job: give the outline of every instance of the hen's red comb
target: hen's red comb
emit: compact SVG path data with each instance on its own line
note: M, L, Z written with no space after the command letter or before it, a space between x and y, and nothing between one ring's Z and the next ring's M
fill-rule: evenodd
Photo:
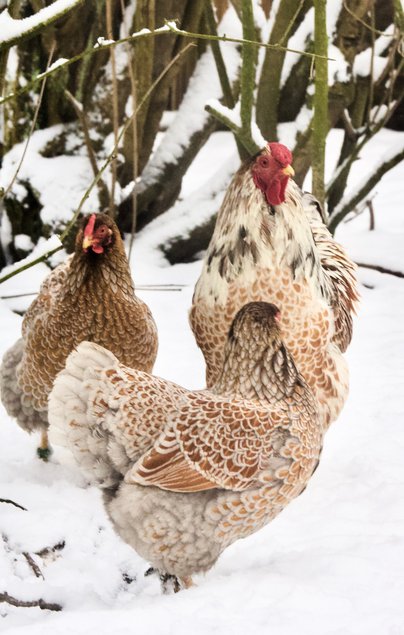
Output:
M289 149L281 143L275 142L271 142L267 144L274 159L280 163L286 167L286 166L291 164L293 160L293 156Z
M91 236L93 235L96 217L96 213L93 213L90 217L85 227L84 232L84 236L86 237Z

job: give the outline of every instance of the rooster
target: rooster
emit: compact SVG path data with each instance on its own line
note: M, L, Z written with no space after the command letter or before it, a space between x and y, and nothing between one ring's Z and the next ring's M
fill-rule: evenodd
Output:
M123 366L110 352L92 343L83 342L67 359L66 367L56 379L49 400L50 439L69 449L86 475L104 489L104 503L118 533L164 577L175 576L185 588L190 585L192 574L208 570L228 545L260 529L304 490L318 462L322 443L322 433L312 392L298 371L280 336L279 311L274 305L261 302L247 304L237 313L229 331L221 373L213 390L190 391L175 384Z
M45 280L37 297L26 312L22 326L22 337L5 353L0 371L0 385L2 401L8 413L16 418L20 426L26 431L41 430L42 440L38 453L40 457L46 459L49 454L47 435L47 399L55 378L64 365L68 355L82 340L91 340L109 348L124 363L151 373L157 352L157 332L155 323L147 305L136 297L122 240L115 222L105 214L93 214L85 218L76 238L74 254L63 264L59 265Z
M293 180L292 153L280 143L269 143L260 153L243 164L231 182L218 215L214 232L204 260L202 273L196 285L190 315L191 327L205 358L207 386L212 387L216 382L223 363L224 344L229 326L238 309L248 301L263 300L277 304L281 311L281 330L298 368L312 389L319 403L320 417L324 430L337 417L346 399L348 391L348 369L342 354L349 344L352 334L352 314L358 298L354 264L328 231L321 219L321 209L315 198L308 194L303 195Z

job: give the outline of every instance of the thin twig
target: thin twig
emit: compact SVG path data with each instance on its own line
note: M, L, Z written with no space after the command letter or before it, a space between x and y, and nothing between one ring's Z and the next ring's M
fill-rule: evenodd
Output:
M222 123L234 133L237 138L241 143L247 151L250 156L254 155L256 153L261 149L256 143L253 139L251 135L247 135L249 134L239 126L233 122L230 118L225 115L220 111L210 104L206 104L205 109L206 111L214 116Z
M174 33L183 37L195 39L201 39L243 44L251 44L258 47L267 48L284 51L289 51L307 57L314 58L318 57L315 53L284 47L277 44L270 44L257 41L247 41L241 38L232 38L225 35L213 35L187 32L177 28L174 22L167 21L166 25L150 31L144 30L127 37L112 41L105 42L100 39L96 46L90 49L86 49L80 53L66 60L59 60L47 71L40 73L19 90L11 93L0 99L0 105L30 90L39 81L82 59L87 56L127 42L131 42L139 38L148 37L154 37ZM326 57L329 61L335 61L335 59Z
M343 5L344 9L346 10L349 15L359 22L366 28L374 34L377 34L383 36L390 37L391 35L377 29L373 26L371 26L364 21L364 20L360 18L347 6L347 2L344 0Z
M132 122L132 118L139 112L145 102L156 87L169 70L173 67L181 56L184 55L193 44L190 43L180 51L177 54L163 70L146 92L135 110L125 123L122 128L117 140L118 144L128 129ZM83 195L75 212L72 218L59 238L62 243L69 234L79 215L86 200L108 166L114 154L117 150L117 146L114 147L108 156L100 170ZM62 249L63 244L47 252L41 256L4 276L0 278L0 284L5 281L13 277L23 271L45 260Z
M44 92L46 84L46 76L42 83L41 88L35 110L33 118L31 124L28 136L24 146L23 152L20 159L15 172L7 188L1 193L2 197L5 198L10 192L16 180L26 155L27 149L33 133L35 129ZM56 44L54 39L48 58L47 65L47 70L50 66L55 48Z
M28 564L37 578L40 578L45 579L43 574L40 568L35 562L32 557L28 552L23 552L23 556L24 556Z
M296 23L296 20L299 13L302 8L305 1L306 0L300 0L300 1L296 9L296 10L283 34L282 38L280 39L278 43L279 45L283 45L284 42L287 41L289 34L292 28Z
M117 147L119 125L118 102L118 92L116 66L115 48L111 47L110 52L111 71L112 83L112 93L111 97L112 105L112 117L114 141L115 147ZM110 200L109 211L113 219L115 216L115 191L117 179L117 156L114 152L111 163L111 175ZM113 39L112 20L112 4L111 0L107 0L106 5L106 15L107 37L111 40Z
M371 21L372 25L371 38L371 58L370 65L369 88L369 94L367 108L368 108L367 121L369 125L371 121L371 113L373 104L374 90L374 72L375 50L375 34L374 30L375 22L375 11L373 2L370 9L371 13Z
M221 50L219 42L212 40L210 43L218 74L223 94L224 104L230 108L234 108L235 102L232 89ZM217 25L212 5L211 0L206 0L205 5L205 15L208 31L213 35L217 35Z
M178 284L157 284L141 285L136 284L136 290L153 291L180 291L188 285ZM37 296L39 292L30 292L28 293L5 295L0 296L0 300L16 299L24 297L28 297ZM6 502L1 499L0 498L0 502Z
M377 271L381 273L388 274L396 277L403 278L404 278L404 272L389 269L381 266L363 263L359 263L357 262L356 264L358 267L365 268Z
M204 34L188 32L178 28L173 21L166 20L166 24L171 32L175 33L184 37L199 39L212 40L227 42L231 42L245 45L245 44L282 51L287 51L311 58L322 58L331 61L337 61L333 58L325 57L312 52L304 51L281 46L278 43L272 44L261 42L254 40L242 38L233 38L226 35L220 35L216 36Z
M132 120L132 150L133 172L133 182L134 186L131 193L132 201L132 206L131 233L128 254L128 259L130 260L133 247L136 230L137 218L137 190L135 186L138 174L138 140L137 117L136 115ZM134 70L132 50L129 46L127 47L129 64L128 65L128 70L131 88L132 104L133 111L137 111L137 83ZM126 29L124 17L125 13L125 9L124 0L121 0L121 11L123 20L122 23ZM123 35L128 36L127 31Z
M5 275L0 278L0 284L20 273L28 269L37 264L46 260L54 254L61 250L64 246L58 246L32 261Z
M10 504L24 511L28 511L27 510L26 508L10 499L6 499L0 498L0 503L3 503Z
M189 44L177 54L163 70L146 92L137 106L123 126L118 136L117 141L98 173L82 197L78 206L70 222L60 237L62 243L68 235L79 215L85 202L89 196L92 190L110 163L118 149L118 146L132 122L133 117L135 117L158 84L170 69L178 60L194 44ZM57 250L61 248L60 246Z
M370 220L369 223L369 230L372 231L375 229L375 215L373 203L372 199L368 199L367 201L366 199L366 205L369 211Z
M65 89L64 92L66 96L69 100L73 107L80 122L82 126L84 136L84 140L86 145L89 161L95 177L99 170L95 153L92 145L91 140L87 118L82 105L72 94L68 89Z
M0 595L0 602L5 602L13 606L18 607L29 608L34 607L38 607L43 610L57 611L62 611L62 605L55 603L50 603L42 599L37 600L29 601L20 600L10 595L6 592L2 592Z

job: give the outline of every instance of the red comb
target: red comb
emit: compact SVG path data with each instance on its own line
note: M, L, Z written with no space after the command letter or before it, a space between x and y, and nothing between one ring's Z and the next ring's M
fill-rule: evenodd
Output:
M85 227L84 232L84 236L92 236L94 229L96 217L96 213L93 213L90 217Z
M286 167L286 166L291 164L293 160L293 156L289 149L281 143L275 142L271 142L267 144L274 159L280 163Z

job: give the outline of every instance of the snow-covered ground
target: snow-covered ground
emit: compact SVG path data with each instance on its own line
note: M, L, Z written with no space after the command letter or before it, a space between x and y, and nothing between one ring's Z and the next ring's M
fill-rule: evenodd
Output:
M88 487L76 469L60 465L64 458L57 448L50 463L44 464L35 457L36 438L28 436L0 410L0 498L11 499L25 507L26 511L0 502L0 594L5 591L22 600L42 599L64 605L60 613L0 604L0 630L10 635L68 635L121 635L141 633L145 635L227 633L237 634L312 635L404 635L404 489L404 280L363 268L359 270L362 300L348 357L351 371L351 393L341 417L328 431L320 464L305 492L265 529L227 549L215 567L192 588L173 596L162 596L157 578L143 576L148 565L115 535L103 509L98 490ZM136 283L174 283L186 286L180 291L139 291L150 306L158 322L160 345L155 373L189 387L203 387L204 365L187 323L187 312L201 263L165 267L150 248L146 233L139 236L133 259L133 272ZM404 271L402 195L402 173L398 166L375 188L376 231L369 233L366 213L341 227L338 237L358 261ZM0 301L0 355L19 335L21 317L10 309L22 310L30 298ZM47 269L41 265L0 286L0 295L36 290ZM354 169L350 186L359 180L398 133L385 131ZM202 185L199 166L195 164L184 185L187 193ZM208 165L219 151L214 137L200 155L200 165ZM334 131L329 140L329 156L335 156L340 134ZM36 577L24 553L33 558L45 577ZM57 544L55 551L45 556L34 555ZM230 160L225 150L219 157Z

